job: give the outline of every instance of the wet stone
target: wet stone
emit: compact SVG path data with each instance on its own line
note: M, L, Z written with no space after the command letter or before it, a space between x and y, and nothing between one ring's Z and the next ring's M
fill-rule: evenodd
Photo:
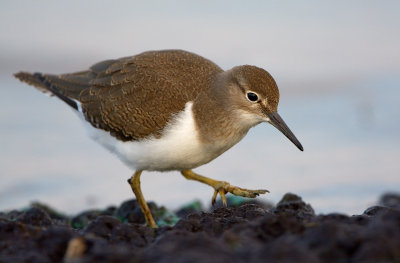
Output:
M49 226L53 224L53 222L51 218L47 213L46 211L40 208L34 207L32 207L18 216L15 221L22 223L37 226L43 226L41 227Z
M202 212L194 214L189 215L184 219L180 220L175 226L176 229L182 229L193 232L197 232L204 231L209 234L215 236L219 236L226 230L237 224L245 222L264 215L265 210L256 205L249 204L245 204L239 207L227 208L220 208L216 209L211 213Z
M400 209L400 194L392 193L388 193L386 194L385 194L380 198L379 203L380 205L396 209Z
M212 263L227 262L245 262L245 260L239 257L225 244L203 232L195 232L195 233L177 230L173 231L167 232L146 249L143 252L139 258L139 262L208 262Z
M59 212L47 205L42 203L37 202L33 202L30 206L33 208L38 208L44 211L49 215L52 220L57 220L64 221L68 220L68 217L60 212Z
M376 215L380 213L387 212L392 210L394 209L389 207L383 206L374 206L367 208L363 213L363 214L368 216L372 216Z
M204 209L200 201L196 200L192 202L185 205L176 211L175 214L180 218L184 218L191 214L199 212L204 210Z
M81 213L77 215L72 218L70 224L73 228L80 229L81 229L85 227L92 221L96 219L97 217L105 215L113 215L115 209L109 208L108 208L104 210L89 210Z
M267 202L263 200L264 201L259 200L262 198L255 198L257 199L251 198L246 198L239 196L232 195L228 195L227 197L226 195L227 201L228 208L229 207L237 207L241 206L245 204L251 204L256 205L264 209L271 209L275 206L271 203ZM207 210L212 211L218 208L223 208L224 206L221 200L222 199L217 199L216 203Z
M291 193L286 193L283 197L278 203L273 211L278 214L285 214L294 215L298 217L306 219L315 216L314 210L313 209L310 205L305 203L302 199L302 198L296 195Z
M8 212L2 213L2 217L10 220L14 220L13 221L17 219L17 217L21 215L22 213L23 215L23 211L21 211L13 210Z
M245 202L234 206L217 208L207 211L185 208L181 210L191 212L174 213L153 203L149 203L157 221L169 224L155 229L147 228L136 214L137 204L133 199L123 203L118 207L110 207L103 210L93 210L85 211L76 216L68 217L42 204L35 206L23 211L0 212L0 262L56 262L73 263L106 262L278 262L312 263L317 262L400 262L400 212L397 208L399 197L392 194L383 196L377 205L369 208L361 215L348 215L337 213L315 215L313 208L295 194L286 194L275 207L267 207L262 204ZM176 214L181 215L180 220L174 225Z
M146 222L145 221L143 214L137 201L135 200L129 200L124 202L123 202L120 207L116 210L115 214L121 221L125 222L142 224Z
M154 234L155 230L142 225L134 224L124 224L119 220L113 217L109 216L99 216L87 226L82 233L86 234L90 233L107 240L113 243L129 243L135 246L142 247L146 245L151 242L154 238Z

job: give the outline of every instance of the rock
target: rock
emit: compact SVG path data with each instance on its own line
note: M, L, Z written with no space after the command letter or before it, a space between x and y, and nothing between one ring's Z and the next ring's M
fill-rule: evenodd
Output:
M373 206L368 208L362 213L365 215L370 216L374 216L378 214L378 213L387 212L393 210L392 208L384 206Z
M230 194L226 196L227 200L227 206L230 207L236 207L240 206L244 204L254 204L259 206L265 209L271 209L275 206L273 204L265 201L261 201L260 198L255 198L257 199L251 198L247 198L239 196L236 196ZM211 206L208 210L211 211L215 209L224 207L222 203L221 199L218 199L215 204Z
M24 213L23 211L12 210L12 211L4 213L2 213L2 217L13 221L17 219L17 217Z
M143 214L137 201L135 200L130 200L123 202L117 210L116 209L115 216L116 216L123 222L125 222L143 224L145 223L145 220Z
M400 209L400 193L387 193L383 195L382 195L379 201L379 203L380 205L396 209Z
M203 232L190 232L177 230L175 231L171 231L166 233L158 239L153 244L146 248L139 258L138 262L174 262L178 263L189 262L206 262L210 263L231 262L245 262L245 260L238 257L235 254L228 246L218 241L219 240L212 237Z
M180 218L184 218L191 214L199 212L204 210L204 209L201 202L197 200L194 201L183 206L174 213Z
M84 212L83 212L73 217L70 223L73 228L77 229L81 229L87 226L90 222L94 220L98 217L104 214L103 213L103 212L99 210L89 210Z
M274 213L281 214L295 215L295 216L306 219L315 216L314 210L313 209L310 205L305 203L302 199L302 198L296 195L291 193L286 193L283 197L277 204L275 210L274 208Z
M362 237L359 241L359 246L353 257L355 262L399 262L400 258L400 211L391 209L393 210L385 210L372 217L371 218L369 223L364 229L360 230Z
M85 211L72 218L57 213L43 205L33 207L25 211L0 212L0 262L53 262L78 263L101 262L281 262L311 263L318 262L400 262L400 212L397 208L397 196L392 194L383 196L379 205L368 208L363 214L351 216L338 213L315 215L313 208L295 194L286 194L275 207L269 208L261 204L245 202L236 206L218 208L208 212L186 207L178 213L183 217L173 226L164 226L154 230L143 225L136 201L132 200L125 202L118 208L110 207L104 210L95 210ZM149 203L158 221L172 224L175 214L153 203Z
M83 230L83 234L87 234L90 233L107 240L112 243L128 243L136 247L142 247L154 240L154 234L155 230L142 225L134 224L124 224L119 220L113 217L109 216L99 216L93 221Z
M255 218L263 216L266 211L256 205L246 204L236 208L232 207L215 209L212 213L200 212L201 213L192 214L181 220L175 225L175 229L180 229L192 232L199 232L203 231L213 236L219 236L226 230L230 228L234 225L239 223L246 222Z
M47 212L40 208L34 207L32 207L17 217L15 221L35 226L39 226L44 227L49 226L53 224L53 222L51 218L47 213Z
M122 203L120 207L116 210L115 215L117 217L123 222L133 223L140 224L144 224L145 220L141 209L136 200L129 200ZM149 208L155 220L159 226L173 225L180 219L173 212L169 211L164 207L159 207L153 202L147 202Z
M67 221L68 219L68 217L64 214L60 213L62 212L57 211L49 206L42 203L36 202L32 202L34 203L31 203L30 207L34 208L38 208L44 211L49 215L51 219L56 220Z

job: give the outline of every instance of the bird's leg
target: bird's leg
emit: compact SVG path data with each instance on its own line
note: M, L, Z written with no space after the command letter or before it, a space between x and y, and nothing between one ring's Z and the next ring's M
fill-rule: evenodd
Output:
M134 193L142 211L144 215L146 222L149 227L156 228L158 227L144 198L141 190L140 183L140 178L142 171L138 169L132 176L128 181Z
M198 181L205 184L209 185L214 188L214 193L212 197L212 204L214 205L217 195L220 194L223 205L226 207L227 203L225 194L229 192L235 195L250 198L254 198L260 194L264 194L270 191L261 189L262 190L251 190L245 189L230 185L228 182L223 181L219 181L200 175L195 173L191 170L184 170L180 172L186 179Z

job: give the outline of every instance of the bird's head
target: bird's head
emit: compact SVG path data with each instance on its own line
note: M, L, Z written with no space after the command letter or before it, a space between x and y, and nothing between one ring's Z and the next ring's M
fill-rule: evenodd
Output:
M275 81L268 72L260 68L253 66L245 65L232 68L231 70L224 72L224 86L229 90L223 93L225 103L229 110L234 111L238 114L242 122L250 127L262 122L267 122L271 124L280 131L302 151L304 150L301 144L283 120L278 113L279 91Z

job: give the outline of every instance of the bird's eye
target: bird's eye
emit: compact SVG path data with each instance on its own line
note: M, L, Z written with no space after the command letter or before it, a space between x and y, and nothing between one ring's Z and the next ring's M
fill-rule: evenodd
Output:
M247 96L248 100L253 101L251 102L256 102L258 99L258 95L256 93L252 92L247 92Z

